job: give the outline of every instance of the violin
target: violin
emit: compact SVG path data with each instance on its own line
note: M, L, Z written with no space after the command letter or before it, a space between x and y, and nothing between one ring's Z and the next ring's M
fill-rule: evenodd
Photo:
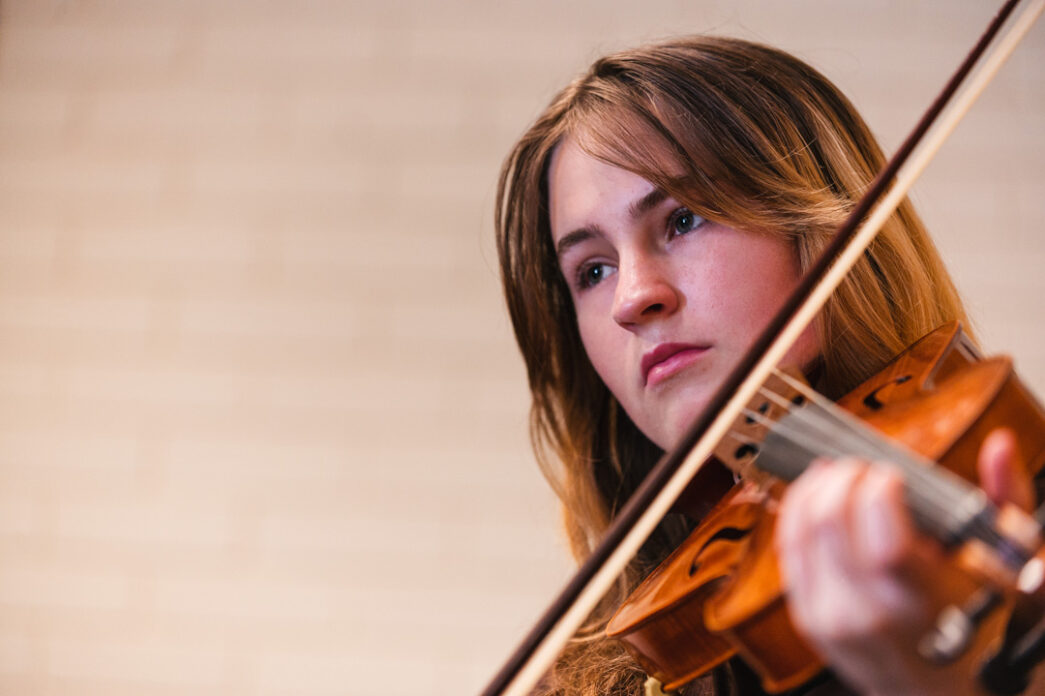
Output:
M1033 0L1010 22L1019 0L1008 0L915 128L875 179L819 258L810 267L775 316L721 384L678 445L660 460L616 516L598 545L482 692L483 696L528 693L663 518L710 459L722 450L719 444L792 345L865 250L944 140L1044 9L1045 0ZM1008 598L1015 607L996 657L985 667L990 674L1027 670L1045 657L1045 640L1022 641L1036 632L1045 604L1033 591L1019 592ZM979 572L992 571L987 600L997 591L1008 593L1017 586L1013 575L1032 575L1042 564L1037 552L1041 525L1009 510L984 513L996 516L1001 523L985 534L1002 531L1013 544L1005 563L981 562ZM884 403L885 396L909 389L912 385L883 382L870 395ZM724 651L742 649L717 642L723 637L701 623L701 637ZM680 645L692 646L695 638L668 625ZM976 624L985 612L970 605L961 616ZM725 612L734 605L713 605L723 609L723 619L742 616L745 611ZM736 548L715 543L715 552L735 553ZM939 370L946 374L956 358L948 357ZM992 53L986 51L998 35L1003 36ZM721 629L745 631L742 622ZM977 544L966 544L969 553L977 553ZM763 562L771 553L751 556ZM1024 557L1029 559L1018 572L1015 568ZM736 606L744 610L749 606L740 598ZM743 495L739 490L724 506ZM902 449L902 461L912 456ZM734 563L739 574L743 564ZM818 664L805 670L818 671ZM761 466L770 460L763 455Z
M772 544L776 507L785 481L795 479L816 456L856 455L893 464L905 473L907 503L917 525L948 548L957 573L949 588L954 596L937 631L926 636L920 648L927 659L943 664L960 658L982 662L983 645L973 649L975 624L999 623L1003 608L1022 592L1026 611L1045 610L1043 586L1020 589L1020 575L1032 560L1045 563L1041 525L1014 508L996 509L976 486L975 456L988 433L1000 426L1011 428L1032 474L1045 465L1045 410L1021 384L1008 358L983 359L956 322L940 327L905 350L885 368L833 405L793 376L778 374L767 383L715 452L716 458L743 478L704 519L688 539L632 593L608 624L607 634L622 640L642 667L671 691L737 654L760 675L766 691L777 692L803 685L824 668L818 657L791 624Z

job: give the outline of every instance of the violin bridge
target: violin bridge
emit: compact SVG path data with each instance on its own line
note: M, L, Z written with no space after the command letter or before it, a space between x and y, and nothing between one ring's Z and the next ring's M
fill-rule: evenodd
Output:
M798 369L789 369L785 371L776 370L765 382L754 399L748 403L742 415L734 422L726 436L719 442L714 451L715 456L739 477L765 487L772 481L771 477L757 468L756 461L762 445L772 425L793 409L801 406L809 399L805 391L810 389Z

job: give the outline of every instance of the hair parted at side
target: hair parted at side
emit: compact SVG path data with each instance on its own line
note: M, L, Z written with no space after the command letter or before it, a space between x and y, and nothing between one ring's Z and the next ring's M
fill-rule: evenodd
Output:
M885 162L879 146L850 102L823 75L783 51L737 39L694 35L605 56L560 92L509 153L500 176L496 215L497 243L506 300L532 393L531 435L539 462L563 503L564 522L574 556L586 558L613 516L661 453L631 422L598 377L584 352L568 288L559 269L550 231L546 174L552 151L567 136L592 156L642 176L706 219L789 240L803 271L816 258ZM817 323L822 349L818 387L830 396L838 397L875 372L904 347L948 319L968 321L951 280L913 207L905 200L823 310ZM679 543L686 528L677 519L664 522L547 681L547 692L563 694L633 694L641 676L620 651L600 636L608 614L637 580Z

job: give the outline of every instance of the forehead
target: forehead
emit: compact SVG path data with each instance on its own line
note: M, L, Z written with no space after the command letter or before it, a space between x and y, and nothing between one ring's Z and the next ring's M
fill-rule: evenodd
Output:
M635 173L603 161L584 151L573 138L566 138L553 151L547 174L549 217L553 239L558 239L575 228L593 224L627 213L631 204L658 189L654 184Z

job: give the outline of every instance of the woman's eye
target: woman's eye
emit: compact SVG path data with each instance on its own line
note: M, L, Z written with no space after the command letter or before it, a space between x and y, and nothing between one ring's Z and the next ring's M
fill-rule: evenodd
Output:
M705 219L685 208L681 208L672 214L669 226L669 232L673 235L683 235L693 231L705 223Z
M579 269L578 276L578 284L581 289L585 289L593 287L602 281L613 273L615 269L611 266L605 263L590 263L583 266Z

